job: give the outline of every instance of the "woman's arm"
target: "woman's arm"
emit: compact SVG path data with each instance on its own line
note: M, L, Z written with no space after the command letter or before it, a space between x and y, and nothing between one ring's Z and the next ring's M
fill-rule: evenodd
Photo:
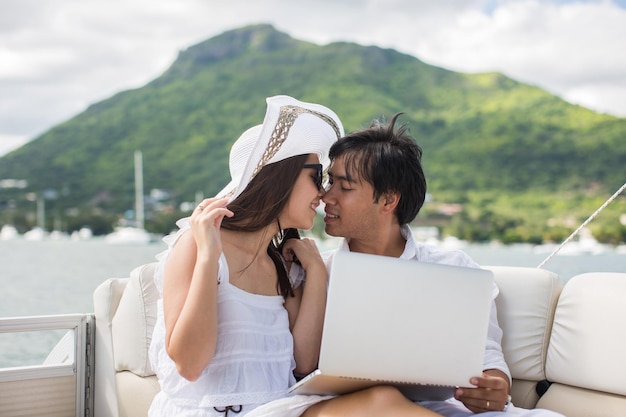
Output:
M306 374L314 370L318 363L326 301L327 281L327 271L315 243L312 239L289 239L284 246L283 253L288 261L294 253L306 272L306 282L295 290L295 297L287 299L285 304L289 313L291 329L294 340L294 356L296 363L295 373Z
M231 216L232 212L225 208L227 199L208 199L203 202L204 208L194 210L190 219L191 230L184 233L173 248L165 264L164 275L163 301L166 331L165 345L168 354L174 361L181 376L192 381L197 379L213 357L216 345L217 325L217 289L219 266L219 258L222 250L219 227L224 216Z

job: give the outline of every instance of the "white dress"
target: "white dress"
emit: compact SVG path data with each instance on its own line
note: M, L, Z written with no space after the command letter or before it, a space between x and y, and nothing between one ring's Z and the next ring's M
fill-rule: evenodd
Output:
M299 416L309 405L324 399L324 397L303 396L288 396L287 388L295 382L293 374L295 363L293 355L293 339L289 329L289 320L282 296L267 296L249 293L230 284L227 261L222 253L219 260L218 311L218 335L215 355L196 381L191 382L180 376L174 363L165 350L165 327L161 299L158 303L158 314L150 348L150 360L162 389L153 400L149 412L149 417L166 416L188 417L213 416L224 416L230 405L233 409L227 412L229 416ZM160 263L155 274L156 287L162 292L163 266L172 246L183 231L188 228L188 223L184 220L180 223L181 231L164 239L171 247L159 256ZM298 268L292 268L290 278L294 287L300 286L305 272Z

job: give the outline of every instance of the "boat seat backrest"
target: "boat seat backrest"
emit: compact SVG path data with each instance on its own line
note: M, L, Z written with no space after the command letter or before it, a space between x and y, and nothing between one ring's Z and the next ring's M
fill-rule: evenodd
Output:
M565 286L561 295L556 309L550 344L547 356L546 375L551 384L545 395L538 401L538 406L556 410L568 416L605 417L626 417L626 273L606 273L586 273L571 278Z
M513 379L512 384L512 396L515 404L527 408L534 407L539 397L537 393L537 384L546 379L545 366L553 319L557 301L563 285L557 274L547 270L527 267L490 266L485 268L492 271L500 291L496 301L499 324L503 331L502 348Z
M569 417L626 417L626 363L623 359L626 346L626 273L601 273L585 274L572 278L564 287L555 273L535 268L494 266L485 268L493 270L500 293L496 300L499 322L504 334L502 343L503 351L513 377L512 389L513 403L524 408L545 408L558 411ZM153 279L156 262L138 267L132 271L129 278L112 278L101 284L94 293L94 308L96 320L95 416L102 417L146 417L149 405L160 388L149 362L148 350L155 321L158 295ZM536 387L547 387L545 395L538 397Z
M148 351L156 318L156 303L159 295L152 278L157 263L150 263L135 268L130 274L130 278L111 278L99 285L94 292L94 310L96 318L96 363L94 395L94 415L98 417L145 417L150 403L160 388L156 377L150 366Z
M140 266L132 271L127 285L121 298L115 315L112 320L112 338L115 366L116 371L129 371L143 377L154 375L148 356L148 352L157 315L157 303L159 294L153 279L156 263L151 263Z

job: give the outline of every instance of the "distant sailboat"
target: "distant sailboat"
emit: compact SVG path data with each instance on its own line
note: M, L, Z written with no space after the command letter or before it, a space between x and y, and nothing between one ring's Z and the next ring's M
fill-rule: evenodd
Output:
M93 233L92 230L88 227L85 226L80 229L76 231L72 232L71 237L72 240L80 241L83 240L89 240L93 237Z
M142 151L135 151L134 157L135 175L135 226L124 226L116 227L114 231L105 237L106 242L112 244L144 244L152 242L152 238L148 232L144 229L144 202L143 179L143 174Z
M13 226L8 224L4 224L0 230L0 240L11 240L15 239L19 237L19 233L17 229Z

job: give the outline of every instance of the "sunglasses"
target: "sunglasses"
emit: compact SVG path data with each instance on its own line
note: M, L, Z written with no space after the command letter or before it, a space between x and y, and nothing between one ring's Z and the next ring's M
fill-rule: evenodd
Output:
M322 164L317 163L319 164L305 164L304 163L303 168L317 169L317 174L315 178L314 179L315 184L320 191L324 188L323 183L323 168Z

